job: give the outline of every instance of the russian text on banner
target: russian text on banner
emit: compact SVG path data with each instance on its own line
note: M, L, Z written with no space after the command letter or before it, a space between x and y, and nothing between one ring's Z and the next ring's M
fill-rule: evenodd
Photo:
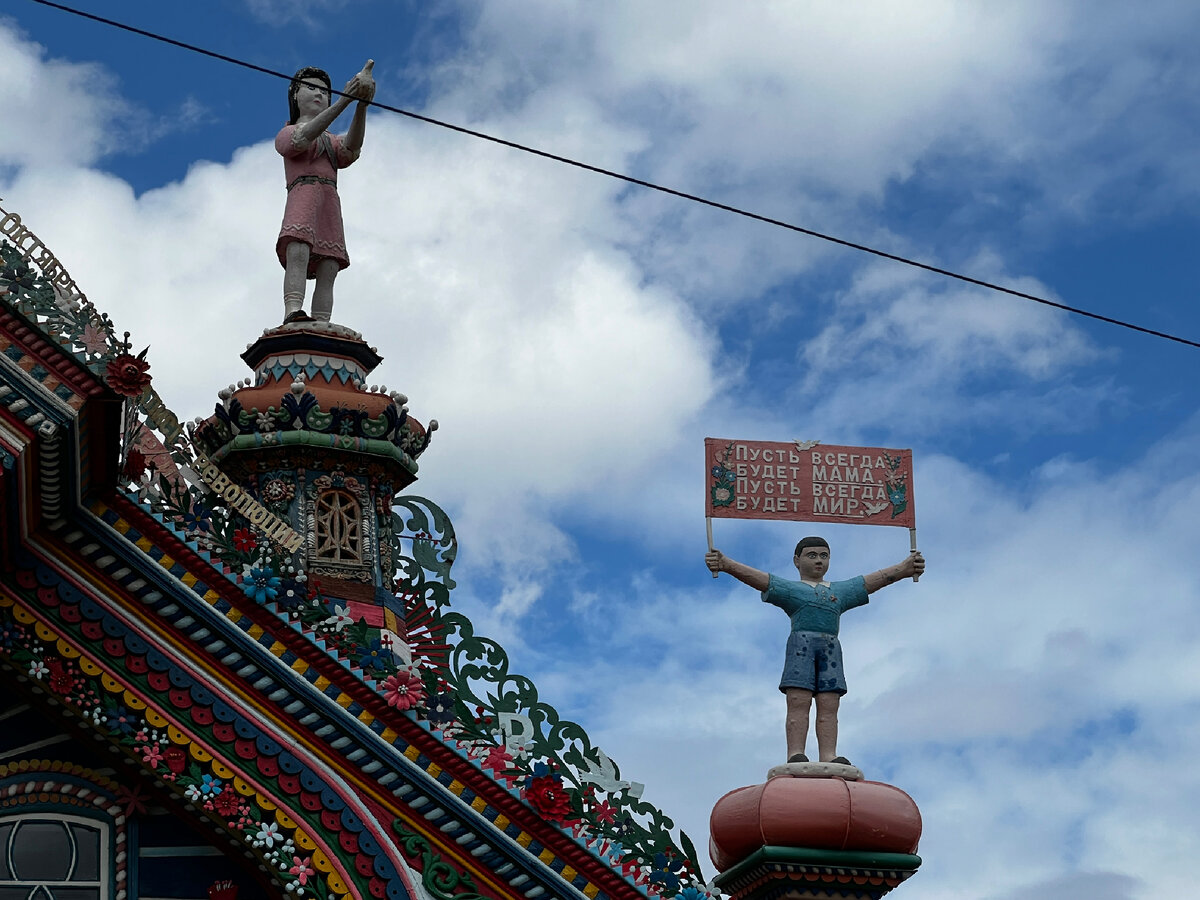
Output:
M706 438L706 517L767 519L881 525L915 528L911 450L824 445L812 442L771 442Z

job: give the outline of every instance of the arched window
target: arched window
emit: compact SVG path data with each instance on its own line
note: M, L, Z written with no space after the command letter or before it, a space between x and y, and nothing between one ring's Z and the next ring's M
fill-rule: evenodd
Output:
M48 816L43 813L0 817L0 900L109 900L109 883L110 827L106 822L75 816Z
M315 516L316 548L316 559L346 564L360 564L363 558L362 507L358 500L347 491L334 489L324 492L318 497Z

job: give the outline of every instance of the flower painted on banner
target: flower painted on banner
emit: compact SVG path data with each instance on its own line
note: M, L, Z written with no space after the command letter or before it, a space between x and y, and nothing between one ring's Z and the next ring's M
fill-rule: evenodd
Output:
M155 743L146 745L142 748L143 762L152 768L157 768L158 764L163 761L164 757L160 746Z
M221 791L224 783L210 775L204 774L200 784L200 791L204 796L215 795Z
M182 773L186 766L187 757L185 752L182 748L175 746L169 746L163 752L163 760L168 770L177 775Z
M204 796L200 785L194 784L186 787L185 791L185 795L189 801L197 802Z
M307 884L309 879L315 875L315 871L311 866L311 857L306 857L302 859L298 856L294 856L292 866L288 869L289 873L295 876L300 884Z
M547 774L529 779L525 792L526 800L541 816L549 821L561 823L568 817L571 807L569 795L560 776Z
M718 484L711 488L712 507L726 507L733 504L734 496L734 490L726 484Z
M128 397L137 397L151 383L151 376L147 373L150 365L146 360L125 353L110 361L106 369L106 378L109 385L115 392Z
M102 355L107 349L107 335L90 321L84 328L77 341L89 354Z
M349 615L346 607L334 605L333 614L326 618L323 623L326 627L336 632L340 632L348 625L353 624L353 620Z
M257 539L255 535L251 530L244 528L235 529L233 536L233 541L235 549L241 552L248 552L254 550L257 546Z
M262 823L258 831L254 836L253 842L255 846L264 846L268 848L273 848L276 843L283 841L283 836L280 831L278 824L272 822L270 823Z
M424 688L420 678L411 667L403 667L386 679L382 686L385 699L390 706L400 710L410 709L424 699Z
M35 659L30 662L29 675L40 680L48 674L49 670L45 662L40 659Z
M282 580L275 575L270 567L261 568L252 566L242 585L243 592L257 603L264 603L275 599Z

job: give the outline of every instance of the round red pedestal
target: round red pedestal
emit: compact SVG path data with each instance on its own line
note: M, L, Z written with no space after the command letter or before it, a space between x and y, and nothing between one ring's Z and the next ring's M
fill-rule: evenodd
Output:
M899 788L879 782L781 776L771 779L766 783L737 789L720 798L710 815L710 856L718 871L725 871L763 846L915 854L921 832L921 816L913 799Z

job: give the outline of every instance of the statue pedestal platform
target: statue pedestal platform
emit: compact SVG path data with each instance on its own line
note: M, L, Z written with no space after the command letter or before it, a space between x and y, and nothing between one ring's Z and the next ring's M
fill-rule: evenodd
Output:
M785 776L807 778L818 778L835 777L842 778L848 781L862 781L864 777L860 769L852 765L846 765L829 762L809 762L807 763L787 763L775 766L768 770L767 776L768 780L778 777Z
M737 900L775 900L779 898L880 898L914 873L922 861L915 854L921 832L921 816L913 799L901 789L879 782L865 781L857 767L826 763L792 763L772 768L767 783L740 788L719 799L710 817L710 856L719 873L714 883Z

